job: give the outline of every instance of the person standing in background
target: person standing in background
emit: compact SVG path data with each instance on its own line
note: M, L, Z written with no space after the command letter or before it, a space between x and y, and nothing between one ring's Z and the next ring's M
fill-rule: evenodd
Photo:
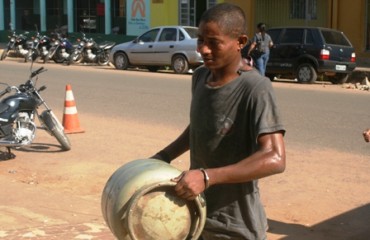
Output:
M253 59L256 67L262 76L265 76L266 68L270 53L270 48L273 46L273 42L269 34L266 33L266 25L263 23L259 23L257 26L258 31L254 36L252 39L252 42L249 48L248 55L250 55Z

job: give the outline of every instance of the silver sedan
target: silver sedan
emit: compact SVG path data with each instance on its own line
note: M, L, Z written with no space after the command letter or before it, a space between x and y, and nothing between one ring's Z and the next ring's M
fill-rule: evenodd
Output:
M132 41L119 44L112 48L109 58L110 60L117 69L125 70L129 67L146 67L150 71L156 71L162 67L170 67L176 73L186 73L191 69L203 64L203 61L200 55L197 51L197 36L198 28L186 26L163 26L153 28L144 33Z

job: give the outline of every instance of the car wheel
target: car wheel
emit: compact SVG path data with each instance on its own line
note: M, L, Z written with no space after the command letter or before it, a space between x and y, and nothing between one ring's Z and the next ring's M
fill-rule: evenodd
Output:
M350 74L342 73L338 73L334 76L332 76L328 77L328 80L333 84L342 84L347 82L349 75Z
M127 55L124 53L116 53L114 59L114 64L116 68L116 69L125 70L128 68L129 62Z
M297 71L297 78L299 83L313 83L315 82L317 78L317 74L316 71L312 65L307 63L306 63L299 65Z
M172 69L173 69L175 73L179 74L183 74L188 72L189 70L189 64L186 58L182 55L175 55L172 60Z
M275 75L273 74L266 74L266 77L270 79L270 81L273 81L275 79Z

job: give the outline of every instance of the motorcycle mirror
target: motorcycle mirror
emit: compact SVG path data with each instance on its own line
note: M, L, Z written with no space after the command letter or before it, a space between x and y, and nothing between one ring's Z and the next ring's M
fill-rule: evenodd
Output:
M40 87L38 91L40 92L46 89L47 87L44 85Z

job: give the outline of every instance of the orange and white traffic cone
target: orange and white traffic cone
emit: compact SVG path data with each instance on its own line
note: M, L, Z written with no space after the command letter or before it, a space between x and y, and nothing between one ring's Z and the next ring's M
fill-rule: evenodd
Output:
M66 91L64 108L63 123L64 131L66 134L73 133L81 133L85 132L80 126L80 125L78 117L76 105L73 94L71 86L68 84L66 87Z

